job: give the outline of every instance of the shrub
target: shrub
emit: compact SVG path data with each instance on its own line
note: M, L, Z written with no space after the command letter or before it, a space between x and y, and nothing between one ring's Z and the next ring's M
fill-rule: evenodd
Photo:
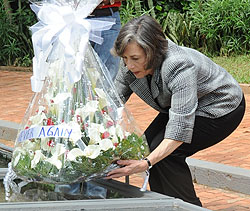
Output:
M17 66L22 65L30 66L33 55L33 50L30 31L29 32L29 27L37 21L35 16L29 7L28 2L19 0L14 3L18 3L12 8L6 8L6 5L4 5L4 1L0 1L0 44L1 48L0 55L0 65L15 65Z
M249 53L250 35L250 0L199 0L197 1L193 1L190 5L188 11L189 16L192 22L194 28L199 32L200 36L201 44L206 52L213 55L221 55L242 54Z

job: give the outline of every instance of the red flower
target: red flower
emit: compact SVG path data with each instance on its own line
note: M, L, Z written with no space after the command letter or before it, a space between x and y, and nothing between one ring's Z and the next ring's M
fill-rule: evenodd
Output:
M48 146L53 147L55 146L54 140L49 140L47 143Z
M48 118L47 121L47 125L54 125L52 118Z
M79 115L76 116L77 120L78 123L82 123L83 121L82 122L82 117Z
M110 136L109 132L105 131L102 135L101 138L104 139L109 137Z
M116 143L112 144L116 147L118 146L118 143Z
M84 130L88 127L88 123L84 123L86 124L82 124L82 129Z

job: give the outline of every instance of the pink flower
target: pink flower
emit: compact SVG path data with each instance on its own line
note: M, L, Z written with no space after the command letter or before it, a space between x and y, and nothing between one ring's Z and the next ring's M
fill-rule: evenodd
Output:
M109 132L105 131L102 135L101 138L104 139L109 137L110 136Z
M113 122L109 120L106 125L107 129L108 128L114 125L114 123Z

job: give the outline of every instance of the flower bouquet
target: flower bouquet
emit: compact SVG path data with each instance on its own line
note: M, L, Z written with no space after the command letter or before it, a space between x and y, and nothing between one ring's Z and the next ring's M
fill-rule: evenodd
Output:
M31 181L56 184L69 183L102 177L111 170L120 167L114 162L118 159L141 159L149 153L148 145L136 125L131 115L122 103L110 78L108 71L92 48L89 41L95 37L100 40L96 33L92 34L93 30L98 31L98 27L103 28L105 24L111 27L112 23L99 24L85 19L100 2L99 0L83 0L77 3L72 0L58 1L48 1L33 5L33 9L37 14L39 21L32 29L32 37L35 55L33 62L32 88L35 93L26 112L22 125L22 130L19 131L16 141L12 159L12 168L19 178Z

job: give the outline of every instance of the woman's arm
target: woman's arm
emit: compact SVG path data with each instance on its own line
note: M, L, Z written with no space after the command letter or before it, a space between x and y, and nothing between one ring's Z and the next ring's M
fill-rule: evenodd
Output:
M137 173L142 172L148 169L148 164L146 160L120 160L116 162L123 167L118 169L116 169L108 173L106 179L118 178L119 177L126 176ZM166 157L170 154L184 142L168 139L164 139L156 149L152 152L150 154L147 158L151 163L153 165L155 164Z

